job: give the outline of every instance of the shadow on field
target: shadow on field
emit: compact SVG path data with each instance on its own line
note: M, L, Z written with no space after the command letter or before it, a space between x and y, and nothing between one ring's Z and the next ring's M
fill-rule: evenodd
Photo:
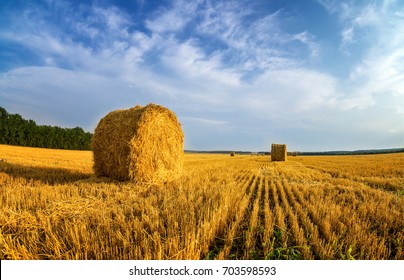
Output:
M23 178L27 180L37 180L50 185L54 185L59 184L77 182L75 181L91 178L92 174L78 172L67 169L61 168L47 167L29 166L7 162L3 160L0 160L0 172L3 172L14 178Z

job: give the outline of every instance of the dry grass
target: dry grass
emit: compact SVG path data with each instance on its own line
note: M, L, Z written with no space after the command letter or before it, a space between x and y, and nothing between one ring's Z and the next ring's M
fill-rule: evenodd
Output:
M365 156L361 157L297 157L285 162L268 162L265 157L238 156L233 159L227 155L185 155L184 172L179 180L161 185L118 181L94 177L92 171L92 154L88 152L39 149L0 145L0 259L300 259L404 259L404 222L403 167L404 154ZM370 178L390 183L391 188L377 188L369 183ZM349 158L353 163L339 168Z
M404 168L400 168L404 165L404 153L400 153L398 154L386 154L373 156L369 155L339 156L323 156L301 157L294 159L308 167L328 174L334 178L344 178L362 183L372 188L385 190L395 192L404 192Z
M182 171L184 153L183 148L184 137L181 126L173 112L161 106L152 104L143 107L139 106L125 110L118 110L111 112L101 119L95 130L93 141L94 163L94 171L99 176L107 176L119 180L130 180L140 182L155 182L171 180L179 176Z

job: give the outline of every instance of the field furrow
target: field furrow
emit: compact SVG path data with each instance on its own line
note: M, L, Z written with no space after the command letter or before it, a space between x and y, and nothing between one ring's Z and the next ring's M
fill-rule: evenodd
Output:
M250 217L246 217L249 221L249 225L247 230L245 234L245 246L244 255L243 259L262 259L262 236L261 232L262 220L261 222L262 214L262 208L263 204L262 200L263 178L261 175L254 190L255 194L253 194L251 202L253 203L253 207L251 212Z
M205 254L200 257L203 259L208 259L223 258L223 254L224 255L228 254L229 248L229 236L233 237L235 231L234 226L240 222L240 216L244 212L243 206L245 206L249 198L242 194L242 198L239 205L242 207L233 210L232 215L230 215L225 222L225 225L219 228L215 236L213 236L212 240L208 246L208 250ZM254 174L247 171L242 171L236 178L235 185L238 192L245 194L249 191L250 186L256 179ZM213 220L219 219L222 215L221 211L216 211L218 218L214 217Z
M264 217L264 221L263 223L264 227L262 240L262 244L263 256L267 256L272 248L272 238L274 230L274 216L272 210L275 206L270 206L272 201L269 190L270 186L269 180L267 176L265 176L264 185L264 202L263 207Z
M242 208L242 216L240 212L239 218L234 224L232 228L228 237L229 243L225 247L223 251L223 257L230 259L243 259L245 255L246 247L246 232L248 231L252 212L254 203L257 197L259 183L260 177L254 175L254 180L247 186L246 193L246 201Z

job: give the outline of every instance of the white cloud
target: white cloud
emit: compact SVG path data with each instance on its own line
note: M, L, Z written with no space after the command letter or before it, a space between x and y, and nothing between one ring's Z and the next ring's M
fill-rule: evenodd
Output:
M240 75L234 71L225 68L221 61L222 59L221 54L206 55L203 50L195 45L192 40L183 43L172 42L172 47L167 48L165 52L162 56L162 60L166 66L170 68L177 73L177 75L181 77L185 80L190 79L200 80L202 82L213 82L222 84L224 86L237 86L241 82L239 81Z
M207 8L201 11L202 20L198 22L196 31L203 36L210 36L214 44L218 44L223 53L223 57L227 58L226 64L232 63L235 66L240 67L244 66L246 71L255 70L276 69L280 67L288 67L293 64L298 64L302 63L301 56L305 56L304 52L308 52L312 56L317 56L320 47L316 44L314 36L305 30L294 34L287 33L283 30L282 25L283 11L279 10L265 16L259 17L252 21L248 19L255 16L255 12L246 5L242 5L237 2L214 2L215 4L210 3Z
M191 117L185 116L180 118L183 120L183 121L191 123L191 125L196 125L200 126L201 125L210 127L213 126L217 127L218 126L220 127L227 126L230 124L226 121L216 120L204 118Z
M338 10L338 8L336 4L340 1L337 0L317 0L317 2L323 6L328 12L332 13L336 13Z
M147 19L145 23L147 28L152 31L157 33L176 32L181 31L192 19L198 12L198 5L200 1L185 1L179 0L173 2L173 7L160 9L155 13L153 14L151 19Z
M397 123L388 119L392 115L369 117L363 115L378 104L380 95L388 91L390 100L383 105L389 109L393 101L402 100L403 92L404 38L404 30L398 17L389 18L387 27L380 26L392 11L386 3L385 14L375 15L370 8L354 15L354 7L342 3L333 8L330 1L321 0L331 13L342 14L350 23L342 24L341 41L347 49L366 35L362 30L371 27L377 30L375 45L369 47L360 63L353 67L349 80L345 81L326 73L305 66L306 61L318 56L321 46L309 30L300 30L294 33L284 32L282 24L283 10L259 17L239 2L208 1L202 2L177 1L171 6L152 13L144 22L147 32L134 28L133 18L115 7L82 6L77 10L68 9L64 22L70 22L70 27L53 25L41 17L40 11L28 13L24 19L16 18L12 28L0 32L0 39L22 46L44 62L34 67L19 67L5 72L0 78L0 98L15 106L24 106L26 112L32 112L34 106L47 108L48 115L34 117L40 121L52 118L62 125L65 115L78 114L71 121L88 129L96 119L112 109L154 102L166 105L177 111L189 134L200 135L208 134L211 138L228 133L234 138L253 141L253 134L270 138L282 132L284 127L319 132L335 127L334 136L343 131L345 124L358 114L361 120L371 122L378 117L388 128L396 129ZM388 114L402 115L404 107L396 104ZM32 27L27 22L38 22L40 26Z
M355 15L352 20L353 23L357 25L362 27L371 26L376 26L380 24L381 22L380 11L379 7L377 7L373 4L368 4L360 9L359 14Z
M354 29L351 25L351 27L345 27L341 33L342 41L342 47L346 47L345 46L350 44L354 42Z
M384 94L393 93L399 95L404 96L404 67L402 66L404 63L404 37L401 35L404 34L404 18L394 16L394 11L398 8L395 6L390 6L386 4L377 14L377 19L372 19L371 15L366 23L374 25L373 41L366 52L364 58L354 69L351 74L351 79L355 82L361 81L361 88L370 94Z
M196 28L198 32L220 39L226 45L226 49L207 52L197 37L181 42L171 35L159 34L168 31L176 31L178 26L170 30L161 29L157 26L167 26L172 15L184 15L184 25L194 14L197 4L181 6L177 1L173 8L162 10L155 14L152 21L146 21L146 25L154 31L150 36L138 31L128 32L130 23L127 15L114 8L107 9L96 7L87 8L86 12L90 14L79 22L77 26L86 26L85 31L90 38L103 33L102 37L106 39L96 47L87 46L73 39L72 35L60 32L52 33L52 27L44 27L40 34L33 34L30 29L23 29L8 35L7 39L26 46L44 57L45 64L54 66L52 73L60 73L65 70L56 68L67 64L70 71L80 73L80 76L68 75L71 82L66 88L83 82L80 77L92 74L107 81L114 79L115 83L123 83L126 89L135 89L147 95L154 94L160 100L181 100L185 104L198 104L209 107L212 111L231 111L257 109L260 105L265 113L266 106L277 108L287 107L289 111L303 111L334 102L335 82L331 77L303 68L299 68L294 54L284 51L282 47L297 41L305 45L315 54L317 47L312 36L306 31L294 34L284 34L280 26L280 11L246 24L243 18L251 13L248 9L244 9L235 2L208 4L205 10L198 11L202 16ZM263 70L254 79L243 80L248 73L257 69ZM145 62L148 52L153 52L154 66L150 67ZM56 80L42 80L51 87L55 86ZM238 59L237 63L226 61L229 55ZM83 83L89 87L78 92L91 91L92 83ZM50 68L44 68L43 73L48 73ZM100 94L109 94L101 89ZM34 73L41 72L39 67ZM72 21L75 13L71 13ZM44 90L48 88L40 86Z
M350 16L352 12L351 2L336 0L317 0L317 1L320 5L324 7L327 12L332 15L336 14L339 18L342 22L343 21L350 17Z
M240 104L245 104L250 111L258 114L264 116L269 119L277 116L298 115L303 115L313 110L324 107L330 107L335 105L337 93L336 85L337 81L331 76L310 70L301 68L276 71L269 71L262 75L257 79L255 83L243 89L247 93L240 100Z
M105 22L109 30L115 33L118 32L118 34L122 35L126 35L128 31L127 32L127 28L130 22L128 16L120 10L114 7L105 8L95 7L94 6L94 10L95 14L101 17L100 22Z
M351 1L317 0L332 14L338 16L342 29L340 50L351 57L355 56L357 63L352 65L348 80L340 82L350 87L343 103L345 108L366 108L370 106L379 106L376 102L376 96L394 94L400 96L404 95L404 67L402 67L404 60L404 50L402 46L404 45L404 19L400 14L404 11L402 6L396 1L383 1L368 3L369 2L362 3Z
M318 55L319 51L319 46L316 42L314 36L309 33L306 31L305 31L292 36L292 38L293 38L298 41L299 41L305 45L307 46L307 47L310 51L311 56L315 57L316 56Z

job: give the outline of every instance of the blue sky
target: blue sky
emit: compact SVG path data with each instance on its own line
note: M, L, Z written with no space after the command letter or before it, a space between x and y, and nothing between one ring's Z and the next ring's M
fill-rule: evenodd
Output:
M208 1L172 1L120 0L68 1L58 0L28 1L3 0L0 4L0 105L12 113L18 113L39 123L69 127L81 126L88 131L93 131L100 118L110 111L152 102L168 107L176 113L185 132L185 149L214 150L268 150L271 143L287 143L289 150L312 151L404 147L404 2L391 0L379 1L296 0Z

